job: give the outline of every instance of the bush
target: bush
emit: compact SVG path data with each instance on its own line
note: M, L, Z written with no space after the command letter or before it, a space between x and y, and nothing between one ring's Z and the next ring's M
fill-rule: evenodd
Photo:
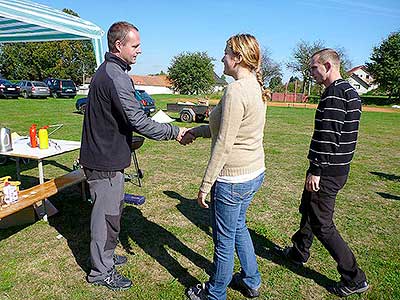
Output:
M362 103L365 105L389 105L393 104L400 103L399 99L391 98L387 97L389 96L375 95L361 95Z
M310 95L309 94L307 103L311 103L314 104L319 102L320 98L320 96L318 95Z

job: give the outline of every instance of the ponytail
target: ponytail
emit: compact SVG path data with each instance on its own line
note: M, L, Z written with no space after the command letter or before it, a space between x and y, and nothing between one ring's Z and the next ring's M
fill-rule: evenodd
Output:
M269 89L265 88L263 82L262 78L262 74L259 68L258 70L257 68L256 73L256 77L261 89L262 95L262 100L265 102L271 99L271 91Z

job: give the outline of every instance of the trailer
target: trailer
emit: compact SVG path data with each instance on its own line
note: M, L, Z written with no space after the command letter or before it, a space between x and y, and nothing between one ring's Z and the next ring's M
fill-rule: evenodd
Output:
M190 123L194 121L197 122L203 122L206 117L208 117L210 112L213 107L212 107L208 105L201 104L183 103L169 103L171 104L167 104L167 111L174 112L178 112L180 115L181 122Z

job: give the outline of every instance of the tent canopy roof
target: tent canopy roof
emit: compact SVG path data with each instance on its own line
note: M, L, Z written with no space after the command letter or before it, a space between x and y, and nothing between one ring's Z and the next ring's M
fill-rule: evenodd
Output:
M16 0L12 1L6 0L0 0L0 43L13 42L32 42L62 40L92 40L96 56L97 65L102 58L101 38L104 33L102 29L90 22L44 5L27 0Z

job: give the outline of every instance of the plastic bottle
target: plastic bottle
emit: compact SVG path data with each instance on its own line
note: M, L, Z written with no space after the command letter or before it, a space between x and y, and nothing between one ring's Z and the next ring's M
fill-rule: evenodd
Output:
M3 189L4 197L4 201L6 204L10 204L15 202L18 201L18 192L16 187L11 185L9 182L5 182Z
M36 124L32 124L30 128L29 134L30 136L30 144L32 148L34 148L38 147L37 138Z
M48 132L47 130L48 126L43 126L43 127L39 129L39 148L42 149L48 149L49 145L48 136Z

